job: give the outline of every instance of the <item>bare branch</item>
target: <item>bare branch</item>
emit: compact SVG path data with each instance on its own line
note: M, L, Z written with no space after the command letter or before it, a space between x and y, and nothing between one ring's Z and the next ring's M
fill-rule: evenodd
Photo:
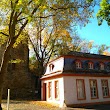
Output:
M51 50L51 51L46 63L48 63L51 57L54 50L54 46Z
M11 35L11 29L13 28L11 28L13 17L14 13L14 9L11 13L10 17L9 30L9 35Z
M19 14L18 12L17 19L22 13L21 11Z
M35 53L38 60L40 60L40 57L36 50L36 49L32 41L28 35L29 41L30 41Z
M52 36L53 28L52 29L48 39L47 43L43 51L43 53L44 53L47 47L50 40Z
M19 19L16 21L19 22L27 18L24 18L26 17Z

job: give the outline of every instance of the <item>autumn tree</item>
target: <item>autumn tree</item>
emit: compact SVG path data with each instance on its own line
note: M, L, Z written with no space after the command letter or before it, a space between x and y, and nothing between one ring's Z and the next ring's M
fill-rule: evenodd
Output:
M43 12L40 12L39 15L41 16L40 18L36 17L34 18L36 22L31 23L31 27L30 25L31 29L32 27L31 31L29 27L28 31L29 29L29 35L30 41L34 49L36 56L37 60L39 63L39 79L44 73L44 64L48 63L49 59L50 61L51 56L68 53L70 50L71 45L72 41L72 38L70 34L70 30L72 29L73 30L77 25L84 26L89 22L89 19L92 15L94 4L95 3L90 3L85 1L87 0L79 1L62 1L64 0L57 2L49 1L49 4L51 4L50 9ZM48 6L44 7L45 8Z
M45 11L45 5L47 5L46 1L44 0L37 0L39 1L33 0L22 0L24 1L20 0L2 0L0 3L1 8L0 6L1 11L0 12L4 13L3 14L2 16L1 14L1 18L0 20L2 21L1 24L5 30L6 27L8 30L8 32L1 31L0 34L1 34L6 37L7 37L6 46L3 53L2 61L0 67L0 110L2 110L1 105L2 95L2 91L4 79L4 76L7 70L7 65L8 65L10 49L14 46L13 45L16 41L26 26L32 19L36 14L36 17L40 17L40 15L38 13L41 11Z
M1 24L5 30L6 27L8 29L8 33L1 31L1 34L8 38L7 39L6 46L4 50L1 64L0 69L0 105L1 103L2 95L2 91L4 79L4 76L6 72L9 59L9 56L10 50L13 46L17 39L23 31L29 22L30 23L35 20L40 19L44 19L52 16L56 16L57 17L53 20L57 20L57 18L61 18L62 22L60 20L59 24L63 26L64 20L68 19L66 18L68 17L69 19L73 19L73 21L77 21L79 22L74 22L74 24L78 23L81 25L85 25L88 21L89 17L91 16L92 10L92 6L94 6L93 2L89 3L84 0L79 1L75 0L76 1L68 0L53 0L55 1L48 0L50 1L42 0L6 0L2 0L0 3L1 8L0 6L1 11L3 14L0 19L2 21ZM62 11L66 14L70 13L71 16L59 16L63 14ZM44 12L46 14L44 15L40 14ZM2 110L1 106L0 109ZM30 27L32 26L30 25L29 25ZM40 26L39 29L41 29Z
M110 46L108 46L104 44L98 46L98 52L97 50L98 54L102 55L105 54L106 56L106 53L110 47Z
M36 56L40 63L42 62L42 61L46 63L46 61L48 62L51 55L55 49L54 47L59 47L61 48L56 51L60 51L61 55L62 53L62 51L66 53L67 50L69 50L69 44L72 40L71 36L68 34L70 34L70 30L74 28L74 27L78 25L83 26L85 26L89 21L89 19L92 15L94 4L93 2L90 3L85 0L77 1L78 0L73 1L69 0L67 1L64 0L56 2L50 1L49 2L50 6L51 5L49 10L43 11L45 12L40 12L39 15L43 16L39 18L37 17L35 17L36 22L35 22L31 24L32 31L31 29L31 34L28 35L32 38L30 40L32 44L36 54ZM36 31L35 35L33 37L32 33L35 29ZM42 63L41 65L43 66L44 64ZM45 8L48 6L44 7ZM28 30L30 30L29 28ZM65 48L65 52L64 50ZM41 73L43 73L42 71ZM46 58L47 57L49 58Z

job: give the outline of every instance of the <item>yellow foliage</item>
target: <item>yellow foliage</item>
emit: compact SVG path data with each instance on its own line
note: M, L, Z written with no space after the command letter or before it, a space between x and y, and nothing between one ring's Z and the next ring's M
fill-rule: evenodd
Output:
M13 48L15 48L22 42L23 43L27 43L27 37L26 33L22 33L17 39L13 46Z
M65 37L66 38L70 38L70 35L68 31L66 30L58 30L58 31L54 33L59 36L56 36L60 38L61 36L61 38Z
M106 51L104 51L103 54L104 55L110 56L110 52Z
M10 63L19 63L23 62L23 60L17 59L16 60L12 60L8 62Z

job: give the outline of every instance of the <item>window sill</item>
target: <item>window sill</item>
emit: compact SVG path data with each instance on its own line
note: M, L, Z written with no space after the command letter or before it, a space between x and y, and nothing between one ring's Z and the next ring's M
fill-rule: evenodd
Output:
M103 96L103 98L110 98L110 96Z
M86 98L81 99L83 98L79 99L76 100L86 100Z

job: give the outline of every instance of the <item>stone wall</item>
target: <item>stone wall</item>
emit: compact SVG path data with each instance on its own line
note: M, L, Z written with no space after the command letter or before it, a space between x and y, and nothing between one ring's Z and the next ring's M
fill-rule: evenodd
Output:
M25 44L20 44L20 45L15 48L15 49L13 48L10 52L10 61L8 65L7 72L5 79L3 93L3 98L6 98L7 96L7 89L10 88L11 94L11 99L22 98L22 99L25 98L30 98L32 97L32 93L33 89L32 91L34 84L33 86L32 81L31 74L29 74L29 66L28 68L29 60L29 53L28 46ZM0 50L0 56L1 54L0 59L2 56L2 55L4 47L1 47ZM1 62L1 58L0 60Z

